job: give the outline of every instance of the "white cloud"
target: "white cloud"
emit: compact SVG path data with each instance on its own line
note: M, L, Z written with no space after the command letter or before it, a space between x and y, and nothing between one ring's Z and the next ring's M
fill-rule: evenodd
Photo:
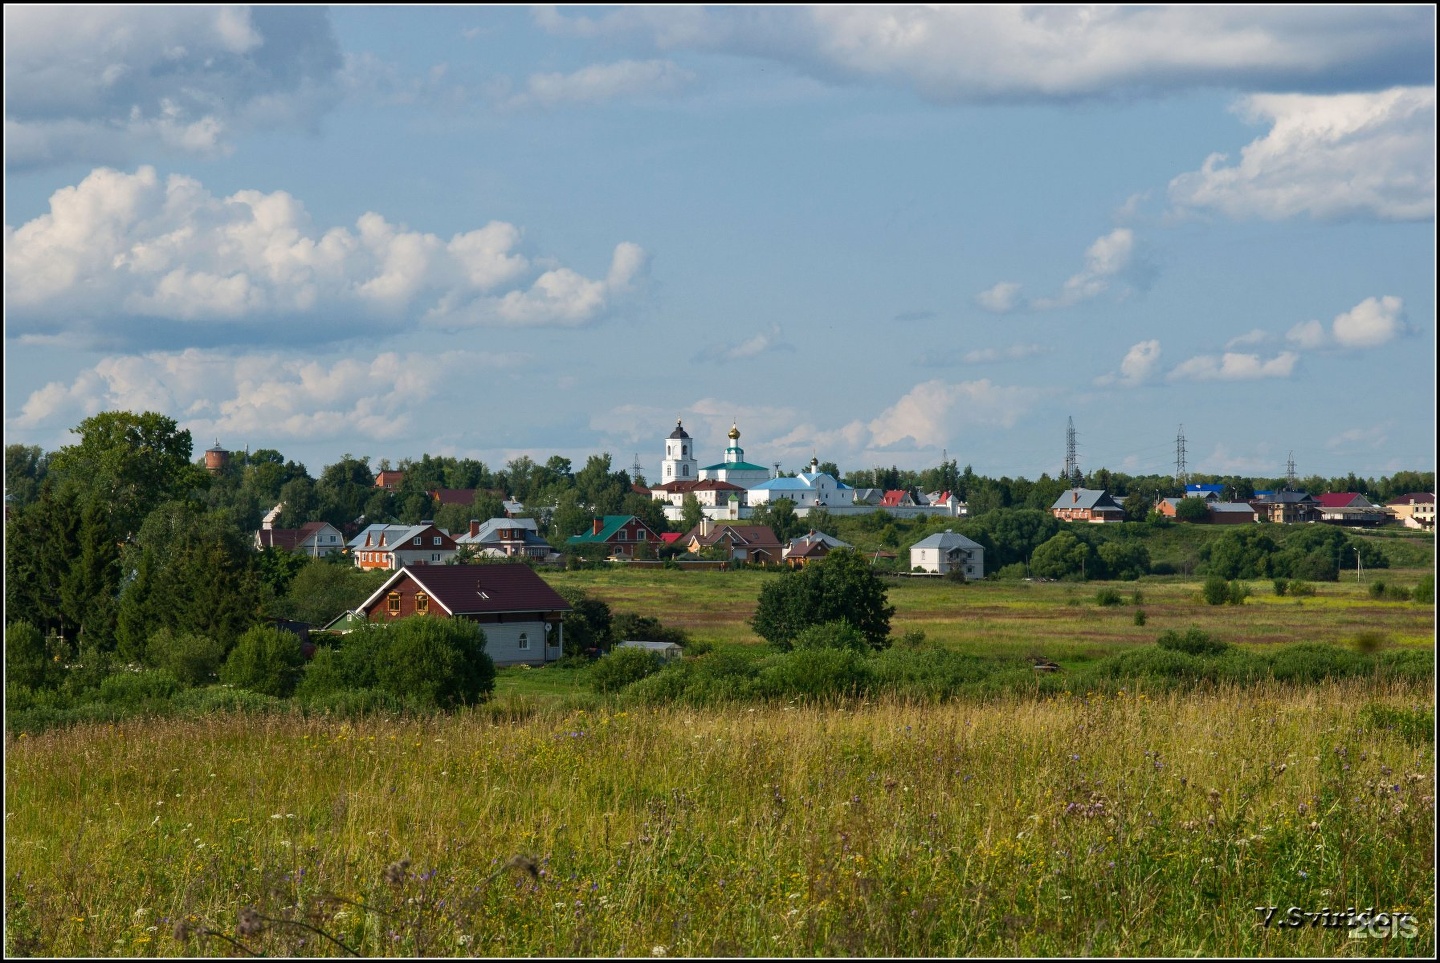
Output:
M510 107L538 106L548 108L570 105L597 105L620 99L650 96L670 96L695 82L695 75L669 60L626 61L590 65L569 74L551 73L530 75L523 91L504 101Z
M1014 282L1001 282L975 296L976 300L981 307L996 313L1005 313L1014 309L1018 303L1021 284Z
M1195 380L1199 381L1220 380L1228 381L1273 378L1289 378L1299 357L1295 352L1284 351L1268 361L1260 359L1260 355L1226 352L1218 357L1211 355L1195 356L1176 366L1168 375L1169 380Z
M342 61L326 12L320 8L169 6L68 6L12 5L5 7L6 164L14 169L73 162L125 162L135 155L158 150L201 157L227 153L237 131L275 127L309 127L339 100L336 76Z
M1010 428L1035 399L1034 392L1024 388L997 386L987 379L971 382L949 383L936 379L917 384L898 401L866 425L870 435L866 448L881 449L908 442L917 447L942 447L955 438L962 425L999 425Z
M1129 265L1134 247L1134 234L1129 228L1119 228L1095 240L1087 250L1085 268L1066 281L1060 294L1055 297L1031 300L1031 308L1046 309L1067 307L1095 297L1109 289L1112 279Z
M1242 148L1240 163L1228 166L1225 154L1211 154L1198 171L1180 175L1170 182L1170 199L1178 208L1211 209L1236 219L1258 218L1276 220L1306 214L1315 218L1369 217L1387 220L1423 220L1435 217L1435 92L1433 87L1397 87L1374 93L1351 93L1321 96L1298 94L1257 94L1241 99L1236 109L1250 121L1271 123L1270 133Z
M711 345L696 353L692 359L694 364L717 363L724 364L751 359L774 351L794 351L794 346L784 342L779 324L736 343Z
M5 291L11 331L21 336L69 331L83 338L100 336L93 319L104 317L104 336L121 343L203 344L259 331L316 341L355 335L357 323L376 325L419 314L426 324L451 329L480 324L577 326L603 315L645 275L646 253L627 241L616 245L606 277L595 281L561 265L544 271L518 250L522 234L517 226L499 221L446 239L398 225L371 211L359 217L354 227L315 227L300 200L284 192L241 191L221 199L193 179L174 174L162 182L152 167L142 167L133 174L103 168L51 196L50 212L5 233Z
M1353 308L1335 317L1328 332L1323 323L1315 319L1294 325L1287 334L1287 339L1301 348L1314 349L1333 345L1343 348L1365 348L1383 345L1406 331L1403 300L1397 296L1369 297Z
M544 29L567 35L648 42L662 50L682 48L735 53L778 61L829 81L871 80L910 87L936 101L1070 100L1124 91L1159 92L1202 86L1250 90L1293 89L1331 85L1340 77L1359 77L1369 84L1416 83L1429 78L1433 64L1434 14L1421 9L1309 8L1299 11L1247 7L859 6L827 6L748 8L628 7L593 16L539 8L535 18Z
M1122 360L1118 377L1112 374L1108 374L1096 379L1096 385L1119 384L1125 386L1134 386L1148 381L1158 366L1162 351L1159 340L1150 339L1133 345Z
M12 426L21 430L74 424L102 410L152 410L168 413L198 437L213 435L313 442L330 438L395 440L415 427L418 408L436 397L445 385L481 368L508 368L525 360L515 355L459 351L379 354L370 359L344 358L329 362L296 358L278 353L233 354L215 350L190 349L179 352L157 352L106 358L68 384L55 381L29 395Z
M1015 344L1002 349L989 348L972 350L964 354L962 359L965 363L978 364L1022 360L1046 353L1052 349L1042 344Z
M1257 328L1229 340L1225 345L1226 351L1238 347L1264 343L1270 340L1270 334L1262 329Z

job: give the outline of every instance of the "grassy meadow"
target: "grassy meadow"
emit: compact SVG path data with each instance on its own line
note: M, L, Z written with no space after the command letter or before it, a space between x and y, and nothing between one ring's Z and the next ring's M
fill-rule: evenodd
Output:
M1350 684L994 701L975 704L738 707L712 711L535 711L520 719L488 707L424 720L228 716L70 729L6 743L6 955L764 955L1430 955L1434 948L1434 809L1433 694L1426 688ZM1262 926L1255 907L1408 911L1418 927L1411 939L1353 940L1344 928Z
M1375 677L1297 685L1128 686L1117 692L1015 693L934 703L888 698L687 708L638 706L592 693L585 669L502 669L490 703L448 715L333 718L296 711L142 719L6 736L5 954L33 956L375 955L598 956L1434 955L1434 685ZM1299 642L1433 652L1434 606L1376 599L1352 577L1301 598L1275 596L1266 581L1241 606L1204 605L1197 580L1147 579L1137 583L953 583L931 578L889 582L895 632L924 631L927 645L980 656L1047 656L1069 669L1153 644L1161 631L1196 627L1251 651ZM768 573L605 570L545 574L556 587L578 588L622 611L655 616L722 650L765 652L747 624ZM1290 909L1411 913L1414 936L1355 940L1343 926L1285 926ZM1414 585L1420 568L1368 573L1391 584ZM1118 589L1124 605L1098 605L1102 587ZM1279 908L1269 927L1255 907Z

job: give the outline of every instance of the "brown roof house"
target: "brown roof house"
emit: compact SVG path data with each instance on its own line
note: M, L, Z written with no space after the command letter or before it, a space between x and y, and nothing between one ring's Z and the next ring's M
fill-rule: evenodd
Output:
M571 606L525 563L473 565L439 565L399 569L359 607L358 612L374 625L412 616L465 618L478 623L486 635L485 650L498 666L523 664L540 665L558 660L563 654L563 617Z
M697 554L705 550L718 547L724 549L731 560L759 564L775 564L782 561L782 546L771 527L759 524L716 521L704 517L700 524L681 537L680 544L685 546L687 551Z
M1124 510L1105 490L1093 490L1081 488L1073 488L1064 491L1052 506L1052 516L1063 521L1084 521L1094 523L1124 522Z
M1386 508L1407 527L1433 531L1435 522L1435 495L1431 493L1408 493L1386 502Z
M317 557L345 551L346 544L343 534L333 526L323 521L308 522L297 529L277 529L264 527L255 533L254 547L259 551L272 547L293 552L300 552L308 556Z
M812 530L803 535L791 540L783 550L784 561L792 568L798 568L823 558L833 550L840 548L851 548L851 545L822 532Z

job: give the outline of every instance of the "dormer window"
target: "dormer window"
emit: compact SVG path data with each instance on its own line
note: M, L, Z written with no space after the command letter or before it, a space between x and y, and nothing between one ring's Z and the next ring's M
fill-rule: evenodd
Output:
M421 593L417 593L415 600L416 614L428 614L429 600L428 595Z
M422 544L422 536L416 536L413 540L414 545L418 546Z
M439 546L442 544L442 540L441 536L433 536L433 546Z

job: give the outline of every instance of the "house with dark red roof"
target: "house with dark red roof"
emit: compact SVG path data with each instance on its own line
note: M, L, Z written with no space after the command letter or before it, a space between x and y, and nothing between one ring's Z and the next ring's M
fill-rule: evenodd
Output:
M1391 516L1385 509L1370 502L1363 494L1351 492L1342 493L1326 493L1315 496L1318 507L1318 516L1320 521L1338 524L1359 525L1377 525L1390 520Z
M608 515L601 518L594 518L590 530L567 538L567 545L578 547L590 545L604 545L608 547L610 558L631 559L638 557L655 558L655 551L662 543L660 536L634 515Z
M1393 516L1398 519L1407 527L1433 531L1435 522L1435 495L1431 493L1408 493L1386 502L1386 507Z
M486 636L485 650L498 666L523 664L540 665L558 660L563 654L563 618L571 606L528 565L518 564L439 565L399 569L359 607L358 612L374 625L412 616L464 618L478 623Z

